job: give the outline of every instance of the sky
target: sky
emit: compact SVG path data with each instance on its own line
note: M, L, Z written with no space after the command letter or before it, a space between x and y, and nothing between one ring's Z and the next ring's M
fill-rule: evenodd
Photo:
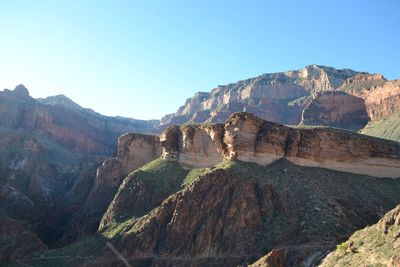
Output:
M140 119L159 119L165 114L174 112L197 91L210 91L218 85L225 84L271 72L299 69L307 65L316 64L383 74L388 79L400 79L400 1L396 0L279 0L274 1L264 0L201 0L136 1L112 0L107 1L93 0L60 0L12 1L0 0L0 88L12 89L19 84L24 84L34 98L60 94L64 94L82 106L110 116L118 115Z

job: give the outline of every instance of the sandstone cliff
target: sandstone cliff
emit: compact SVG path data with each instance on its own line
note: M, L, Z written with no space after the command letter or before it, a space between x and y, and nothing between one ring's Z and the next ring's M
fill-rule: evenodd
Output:
M398 80L389 81L379 74L372 74L345 69L340 71L330 67L311 65L299 70L267 74L230 84L216 87L210 93L198 92L174 113L162 117L159 129L175 124L213 122L224 122L232 113L246 111L266 120L282 124L323 125L352 130L361 130L369 121L377 121L399 111L400 103L400 84Z
M399 110L400 96L400 80L387 81L380 75L365 75L354 81L350 80L339 90L342 90L357 97L364 99L368 115L373 122L383 117L391 114Z
M400 174L400 144L388 141L387 142L377 139L342 130L321 127L301 128L292 128L262 120L249 113L234 113L226 122L224 126L220 124L176 126L167 128L161 136L162 158L176 160L183 166L187 168L198 168L211 167L226 159L236 159L247 162L254 162L264 166L278 159L285 158L294 163L305 166L319 167L380 177L387 177L398 178Z
M176 113L167 115L161 119L161 125L181 124L188 122L224 122L233 112L248 111L263 119L284 124L298 124L301 119L301 114L304 107L304 100L314 93L322 91L329 91L336 90L346 82L346 79L356 76L359 73L349 69L339 70L329 67L315 65L311 65L299 70L266 74L253 78L222 86L218 86L209 93L199 92L193 97L188 99L184 106L180 107Z

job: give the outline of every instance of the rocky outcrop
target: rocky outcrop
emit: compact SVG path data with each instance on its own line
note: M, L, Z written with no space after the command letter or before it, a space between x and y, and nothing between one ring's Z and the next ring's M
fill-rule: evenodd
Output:
M326 267L331 266L364 266L375 265L393 267L400 266L400 204L398 206L389 212L376 224L356 232L345 242L337 246L337 249L331 253L325 258L320 266Z
M299 70L266 74L253 78L222 86L218 86L209 93L199 92L193 97L188 99L184 106L180 107L176 113L167 115L161 119L161 126L167 126L173 124L180 124L190 122L224 122L232 113L244 111L250 112L263 119L284 124L298 124L301 119L301 114L304 107L304 99L317 92L336 90L345 83L347 79L355 76L360 73L347 69L341 70L337 70L333 68L315 65L311 65Z
M400 80L387 81L380 75L372 75L364 77L364 80L349 81L339 90L345 91L350 94L360 98L364 99L365 104L368 115L372 121L376 121L395 112L399 110L400 96Z
M354 130L356 131L361 129L367 124L370 119L367 112L364 100L361 98L339 91L329 91L327 92L321 92L314 95L304 109L302 115L301 125L321 125L347 129Z
M178 126L170 127L163 132L160 137L162 148L162 153L161 157L165 159L175 159L183 166L187 168L201 168L214 166L223 160L225 151L225 145L223 142L223 138L225 130L223 124L187 125L179 127Z
M253 162L263 165L267 165L281 158L285 158L294 163L304 166L319 167L379 177L387 177L398 178L400 174L400 144L393 142L376 139L350 132L337 129L319 127L313 128L292 128L262 120L249 113L236 113L229 118L223 127L219 124L214 125L170 127L161 135L161 144L163 148L162 157L166 159L176 160L188 168L198 168L211 167L222 161L223 158L230 159L236 159L247 162Z

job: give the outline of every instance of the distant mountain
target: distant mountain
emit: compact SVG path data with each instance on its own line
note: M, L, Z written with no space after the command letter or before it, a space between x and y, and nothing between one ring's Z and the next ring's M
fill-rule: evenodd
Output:
M227 119L232 113L243 111L250 112L263 119L283 124L322 125L347 129L356 131L361 129L371 121L376 121L383 117L400 110L400 80L388 81L380 74L370 74L366 72L359 72L348 69L337 69L330 67L315 65L310 65L298 70L264 74L257 77L226 85L218 86L210 92L198 92L174 113L164 116L161 120L161 128L173 124L208 122L221 122Z
M200 92L187 100L184 106L180 107L176 113L167 115L161 119L161 124L181 123L192 122L203 122L207 121L214 122L225 121L233 112L248 111L263 119L284 124L300 124L302 111L309 97L315 93L319 92L336 90L350 78L355 76L360 73L349 69L339 70L329 67L314 65L310 65L298 70L264 74L257 77L248 79L225 85L218 86L209 93Z
M82 107L73 101L69 98L62 94L59 95L46 97L47 98L38 98L35 100L42 104L46 105L57 106L62 106L70 109L73 110L79 111L83 109ZM88 110L90 109L85 109Z
M99 114L89 109L84 109L65 96L61 95L36 100L30 97L28 90L22 85L18 85L13 91L7 90L0 92L0 128L10 130L38 134L45 136L50 138L62 146L75 153L81 154L110 155L115 147L117 138L122 134L128 132L142 132L151 133L156 132L155 127L159 121L152 121L138 120L120 117L110 117Z

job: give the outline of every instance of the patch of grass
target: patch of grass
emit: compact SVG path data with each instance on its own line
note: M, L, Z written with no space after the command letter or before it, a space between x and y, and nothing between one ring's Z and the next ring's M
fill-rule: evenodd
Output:
M189 184L195 180L198 177L206 173L210 169L206 168L195 168L190 170L187 175L183 181L183 186L185 186Z
M101 235L107 238L107 239L111 239L117 236L118 234L126 231L132 227L136 221L136 218L133 217L133 218L128 219L121 223L115 223L115 222L108 225L107 229L102 232L101 231Z
M345 242L342 243L337 245L336 248L337 250L343 253L346 252L349 247L347 243Z
M182 168L178 162L166 160L159 158L147 164L136 170L128 176L135 176L135 180L151 181L156 182L157 191L164 190L170 190L175 191L176 185L175 180L180 180L183 182L185 178L189 171Z

